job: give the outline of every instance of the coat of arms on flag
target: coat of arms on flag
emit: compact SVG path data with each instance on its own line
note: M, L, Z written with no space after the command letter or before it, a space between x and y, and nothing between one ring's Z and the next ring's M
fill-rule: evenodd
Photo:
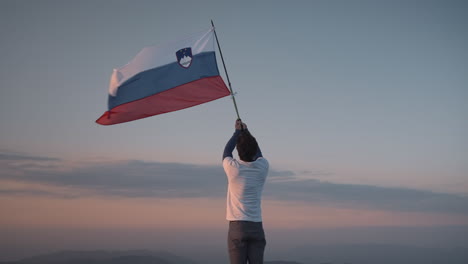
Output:
M177 60L180 66L184 67L182 68L187 68L191 65L193 57L192 56L192 49L189 47L178 50L176 53Z

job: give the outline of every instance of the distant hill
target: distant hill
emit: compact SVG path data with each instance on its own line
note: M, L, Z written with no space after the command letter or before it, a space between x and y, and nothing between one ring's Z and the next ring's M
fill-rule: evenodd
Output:
M96 251L62 251L49 254L40 255L16 261L2 262L0 264L198 264L198 263L189 259L171 254L163 251L159 252L144 250L114 251L94 250ZM267 261L263 264L303 264L298 262L284 261Z
M306 245L294 249L285 254L289 259L289 256L294 256L294 260L300 261L301 263L312 264L319 264L323 263L332 264L341 264L345 263L354 264L425 264L429 263L434 264L468 264L468 248L447 248L421 247L405 245L377 244L345 244L341 245Z
M11 262L0 262L0 264L197 264L197 262L165 252L156 252L145 250L115 251L103 251L99 250L97 251L62 251L54 253L36 256L33 257Z
M301 262L289 261L265 261L265 264L341 264L345 263L350 264L424 264L428 263L435 264L468 264L468 248L428 248L411 246L391 245L372 245L358 244L356 245L305 245L299 248L292 249L291 251L284 253L285 258L293 259ZM54 253L41 255L23 259L17 261L1 262L0 264L196 264L207 263L226 264L229 262L227 258L219 260L197 262L190 259L162 251L137 250L117 251L111 251L98 250L94 251L62 251Z

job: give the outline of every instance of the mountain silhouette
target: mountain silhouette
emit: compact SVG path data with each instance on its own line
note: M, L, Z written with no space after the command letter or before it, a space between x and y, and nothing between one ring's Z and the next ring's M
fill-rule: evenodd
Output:
M112 251L95 250L97 251L63 251L31 257L16 261L4 262L0 262L0 264L85 264L83 263L90 264L196 264L198 263L188 259L165 252L155 252L147 250Z
M93 251L61 251L49 254L40 255L16 261L0 262L0 264L198 264L198 263L189 259L171 254L171 253L161 251L157 252L146 250L113 251L112 251L97 250ZM301 264L303 263L288 261L265 261L264 264Z

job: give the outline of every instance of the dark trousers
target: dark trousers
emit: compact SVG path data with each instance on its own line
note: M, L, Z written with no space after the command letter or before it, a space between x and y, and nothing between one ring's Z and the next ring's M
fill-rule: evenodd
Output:
M262 222L238 221L229 221L228 243L228 247L231 264L263 264L263 258L266 242Z

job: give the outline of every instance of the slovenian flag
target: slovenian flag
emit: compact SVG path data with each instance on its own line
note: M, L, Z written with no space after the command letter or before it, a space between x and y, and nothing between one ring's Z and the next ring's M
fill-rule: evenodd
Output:
M102 125L111 125L135 120L190 107L214 100L231 94L230 93L219 73L216 60L214 37L214 27L208 31L196 34L188 38L164 45L145 47L126 65L113 71L110 81L108 101L108 110L96 122Z

